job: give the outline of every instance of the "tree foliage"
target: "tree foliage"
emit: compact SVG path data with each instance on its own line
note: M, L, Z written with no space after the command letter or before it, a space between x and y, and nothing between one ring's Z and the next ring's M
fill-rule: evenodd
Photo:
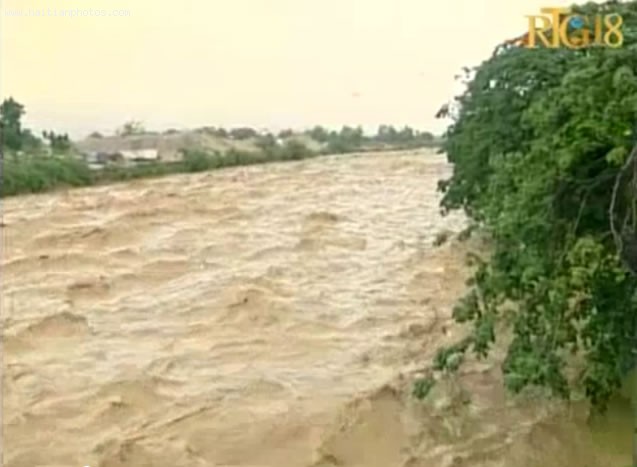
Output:
M390 125L380 125L377 131L375 138L378 141L393 144L408 143L416 141L425 142L429 142L433 141L434 137L430 132L420 132L408 126L406 126L399 130Z
M126 122L120 127L116 131L116 135L124 137L130 136L144 134L146 130L142 122L133 120Z
M0 104L0 128L2 132L2 142L3 146L15 151L21 150L23 143L23 133L21 120L25 112L24 106L16 101L11 96Z
M57 134L52 131L43 131L42 134L43 138L47 140L52 151L58 153L63 153L69 151L71 148L71 142L68 134Z
M321 126L316 126L306 133L316 141L320 143L327 143L329 139L329 131Z
M464 70L465 91L449 107L453 121L445 136L444 150L454 166L452 177L440 183L443 210L463 209L475 224L488 233L494 249L490 258L479 261L468 293L453 310L455 320L472 324L473 331L463 342L439 352L435 367L440 370L456 368L467 350L485 358L498 337L495 325L503 319L503 303L515 303L515 310L509 315L513 335L503 367L506 385L515 392L529 386L542 386L565 398L580 388L597 408L603 408L635 361L637 318L637 280L622 262L610 229L609 208L616 178L637 140L637 2L590 4L574 9L589 14L616 12L623 16L625 41L622 48L548 49L500 48L477 68ZM623 224L637 227L636 203L637 190L626 183L617 198ZM428 384L421 381L415 391L424 397ZM569 377L568 368L579 370L576 378Z
M229 131L230 138L237 140L244 140L258 137L259 133L255 129L248 127L241 127L237 128L234 128Z

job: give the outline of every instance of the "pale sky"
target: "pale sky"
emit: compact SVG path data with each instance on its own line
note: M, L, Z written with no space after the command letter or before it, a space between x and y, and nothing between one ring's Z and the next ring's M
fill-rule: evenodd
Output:
M272 128L301 128L317 124L332 127L359 124L374 130L381 122L441 132L447 124L434 118L435 111L460 89L453 79L463 66L476 65L488 57L497 43L527 31L528 23L524 15L539 13L540 7L563 6L573 2L561 0L289 0L1 0L0 90L2 97L12 96L27 107L27 124L37 130L47 128L82 136L93 130L109 133L128 119L140 120L150 129L245 125ZM61 9L127 10L128 16L61 17ZM48 16L48 11L57 11L59 16Z

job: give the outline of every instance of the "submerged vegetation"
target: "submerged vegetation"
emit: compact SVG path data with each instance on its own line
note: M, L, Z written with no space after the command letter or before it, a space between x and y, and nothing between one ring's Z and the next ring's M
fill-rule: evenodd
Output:
M469 352L482 359L488 356L497 340L507 339L508 351L502 368L506 385L515 393L532 386L544 387L563 399L583 394L597 409L603 410L635 364L637 347L637 153L637 73L637 1L590 4L575 9L587 15L617 13L623 17L624 45L620 48L596 47L577 49L499 47L493 56L474 69L465 69L466 91L444 110L454 120L446 134L444 150L455 167L451 178L440 183L443 210L465 210L473 224L471 228L487 234L493 250L488 258L472 257L476 270L469 284L469 291L453 310L456 322L469 324L472 330L464 340L439 351L430 376L416 383L415 394L424 398L440 373L457 369Z

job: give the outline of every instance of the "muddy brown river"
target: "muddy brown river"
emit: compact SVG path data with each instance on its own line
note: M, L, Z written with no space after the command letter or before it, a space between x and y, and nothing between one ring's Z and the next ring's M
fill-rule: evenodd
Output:
M436 182L451 172L443 157L425 151L366 155L331 156L300 162L262 165L4 200L2 278L4 466L14 467L231 467L524 467L623 467L630 459L630 428L620 403L609 419L587 424L580 407L510 397L501 389L498 361L471 362L457 379L444 381L427 402L415 402L409 394L413 377L428 363L439 345L452 341L463 331L450 323L451 308L464 289L466 245L454 242L436 249L432 244L439 231L459 232L465 224L461 216L440 217Z

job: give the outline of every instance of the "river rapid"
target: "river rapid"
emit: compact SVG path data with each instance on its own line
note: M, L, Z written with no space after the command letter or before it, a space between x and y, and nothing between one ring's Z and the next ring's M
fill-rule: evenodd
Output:
M458 214L441 217L436 184L452 170L443 157L427 150L324 157L300 162L269 164L7 199L3 201L2 305L4 466L13 467L199 467L344 467L622 467L630 461L630 422L625 405L614 406L609 419L589 424L581 407L507 396L502 388L498 361L470 362L457 379L444 381L424 404L409 397L413 379L440 346L457 338L463 331L451 322L451 308L462 293L469 273L463 257L469 245L454 241L438 248L432 246L439 231L460 232L466 221Z

